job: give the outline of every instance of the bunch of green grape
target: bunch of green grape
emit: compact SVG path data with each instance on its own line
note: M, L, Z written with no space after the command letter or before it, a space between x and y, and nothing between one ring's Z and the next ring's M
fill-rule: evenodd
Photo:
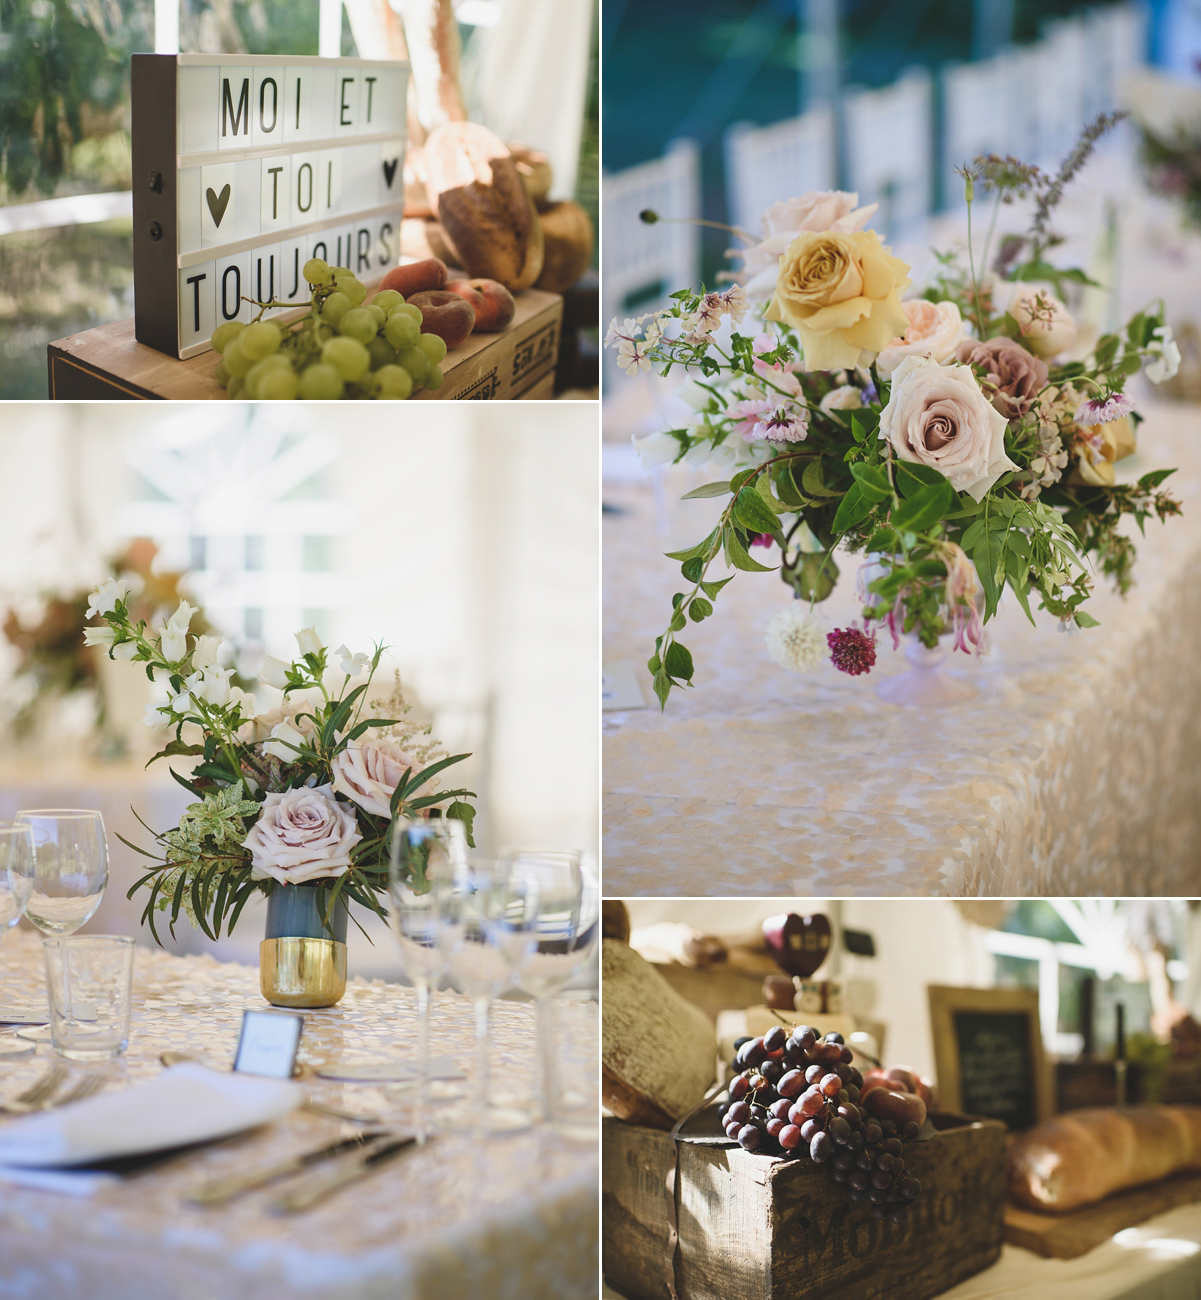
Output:
M315 257L304 264L303 275L312 292L310 311L304 317L286 325L261 319L262 311L279 303L260 304L260 317L251 323L228 322L215 329L210 344L222 356L216 374L230 397L263 400L407 399L416 388L439 389L444 381L439 365L448 350L440 336L421 332L422 313L395 290L382 290L366 305L367 288L348 270Z

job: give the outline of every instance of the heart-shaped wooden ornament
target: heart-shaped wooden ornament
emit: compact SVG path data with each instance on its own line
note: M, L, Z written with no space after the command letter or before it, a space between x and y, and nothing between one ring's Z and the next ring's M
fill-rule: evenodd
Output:
M231 185L227 182L218 196L211 187L207 187L206 200L215 225L219 227L227 209L231 194Z
M762 931L769 951L782 969L792 975L808 978L816 972L827 956L831 945L832 934L829 920L824 914L800 915L790 913L771 917L763 922Z

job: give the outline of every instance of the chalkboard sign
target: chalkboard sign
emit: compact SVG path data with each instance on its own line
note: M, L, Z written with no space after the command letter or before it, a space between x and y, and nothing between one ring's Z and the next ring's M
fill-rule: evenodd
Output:
M1048 1082L1040 1028L1037 990L1025 989L968 989L933 986L928 989L941 1105L947 1109L1004 1121L1012 1131L1028 1128L1049 1115Z
M268 316L306 304L310 295L299 271L311 256L350 268L363 282L378 279L396 263L402 206L408 69L405 63L350 59L217 55L134 55L132 61L132 136L134 215L135 333L137 340L184 359L207 349L215 326L256 314L248 299L281 303Z

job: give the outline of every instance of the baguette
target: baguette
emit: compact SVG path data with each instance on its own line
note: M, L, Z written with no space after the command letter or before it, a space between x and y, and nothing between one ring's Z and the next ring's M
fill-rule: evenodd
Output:
M1177 1172L1201 1168L1201 1107L1145 1106L1122 1109L1094 1108L1069 1112L1017 1136L1009 1152L1008 1197L1015 1203L1037 1210L1063 1212L1099 1201L1111 1194L1163 1178Z

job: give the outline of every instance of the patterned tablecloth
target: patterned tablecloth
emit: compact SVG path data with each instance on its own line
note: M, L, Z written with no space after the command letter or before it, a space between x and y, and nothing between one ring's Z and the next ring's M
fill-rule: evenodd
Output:
M0 1296L32 1300L252 1300L313 1295L357 1299L595 1297L598 1286L598 1146L541 1128L475 1143L468 1135L443 1135L300 1215L272 1218L259 1191L220 1207L199 1210L184 1203L182 1194L202 1181L322 1145L352 1126L300 1110L282 1122L107 1187L88 1200L0 1185ZM108 1088L154 1075L163 1049L185 1050L222 1066L232 1061L243 1009L263 1006L254 968L138 949L135 960L133 1024L128 1052L106 1068ZM398 985L352 980L339 1007L307 1013L301 1061L411 1053L415 1040L414 994ZM596 1006L563 1000L556 1006L556 1038L563 1089L598 1115ZM533 1007L504 1001L494 1008L491 1067L498 1084L517 1091L531 1087L535 1044ZM0 1002L7 1008L44 1006L39 937L12 932L0 942ZM431 1045L434 1055L453 1054L470 1074L474 1030L470 1004L455 994L437 995ZM403 1127L404 1106L375 1086L314 1081L308 1094L353 1111L373 1111ZM0 1097L13 1096L46 1068L48 1047L35 1057L0 1058Z
M742 574L719 595L715 616L684 634L696 664L695 689L675 691L661 717L644 666L681 582L677 565L661 555L703 538L720 501L679 502L680 495L713 475L672 466L654 490L644 475L627 472L607 480L604 542L606 665L634 665L651 708L607 713L604 730L605 891L608 896L817 894L1174 895L1195 893L1201 882L1201 410L1160 403L1139 389L1138 406L1146 415L1138 455L1119 465L1120 481L1164 465L1181 468L1168 484L1185 505L1185 517L1148 525L1135 572L1137 585L1123 601L1099 577L1092 610L1102 627L1064 636L1045 613L1032 629L1011 598L991 625L993 653L976 663L957 653L953 671L979 687L974 699L931 714L880 702L874 683L908 666L885 638L871 676L850 679L825 663L811 675L789 674L769 661L763 638L767 619L790 598L777 576ZM818 611L838 627L855 617L854 559L846 556L838 589Z

